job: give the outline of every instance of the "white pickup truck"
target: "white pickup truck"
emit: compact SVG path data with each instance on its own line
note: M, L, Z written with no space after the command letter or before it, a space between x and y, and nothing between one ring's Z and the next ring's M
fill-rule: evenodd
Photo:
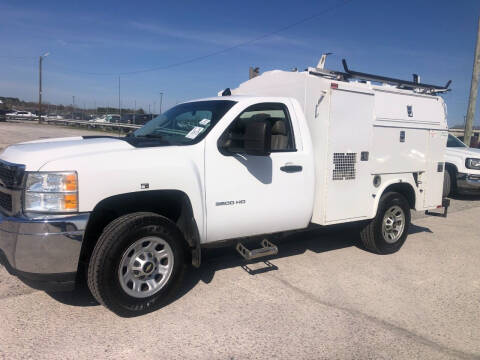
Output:
M54 289L70 289L74 286L79 268L86 267L89 289L99 302L121 316L133 316L159 308L176 292L187 262L200 267L202 247L222 241L304 229L310 226L358 222L364 246L371 251L385 255L399 250L408 235L411 209L423 211L442 207L442 190L447 127L444 102L437 94L445 88L349 71L345 64L345 74L312 67L303 72L270 71L248 81L233 90L227 89L220 96L179 104L124 138L91 136L40 140L9 146L0 156L0 255L8 270L33 286ZM277 247L265 238L258 249L249 250L238 240L234 240L238 250L247 260L277 253ZM376 86L368 80L389 79Z
M459 190L462 191L480 191L480 149L470 148L465 144L453 135L449 134L445 156L445 166L446 166L443 195L447 196Z
M28 111L14 111L16 112L7 113L6 116L9 117L17 119L17 118L22 119L30 119L35 117L36 115Z

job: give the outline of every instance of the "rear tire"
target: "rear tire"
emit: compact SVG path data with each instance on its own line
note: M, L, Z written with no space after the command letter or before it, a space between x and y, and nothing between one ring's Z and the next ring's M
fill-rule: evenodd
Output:
M450 195L452 188L452 178L449 170L445 169L444 174L443 193L443 197L446 197Z
M402 194L394 192L388 192L381 196L376 216L360 231L361 239L365 247L371 251L380 254L389 254L394 253L400 249L404 243L408 234L411 219L409 203Z
M168 303L175 294L181 283L186 266L183 236L174 223L162 216L152 213L134 213L120 217L109 224L104 230L93 251L88 268L88 287L97 301L118 315L124 317L138 316L158 309Z

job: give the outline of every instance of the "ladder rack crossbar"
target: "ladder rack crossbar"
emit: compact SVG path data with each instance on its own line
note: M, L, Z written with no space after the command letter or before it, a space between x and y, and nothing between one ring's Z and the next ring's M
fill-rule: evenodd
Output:
M399 79L378 75L371 74L350 70L348 67L345 59L342 59L342 63L345 71L345 73L341 73L348 79L350 78L354 78L362 80L369 81L381 82L396 85L400 88L413 89L422 89L430 93L439 93L449 91L449 87L451 83L451 80L448 81L445 86L440 86Z

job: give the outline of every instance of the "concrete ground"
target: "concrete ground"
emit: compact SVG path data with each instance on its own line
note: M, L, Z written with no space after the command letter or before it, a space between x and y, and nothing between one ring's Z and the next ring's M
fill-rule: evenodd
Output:
M265 262L245 264L231 247L206 251L204 265L198 270L190 269L182 289L175 301L158 311L138 318L122 319L97 304L83 285L73 293L45 293L28 288L0 267L0 359L36 358L41 359L97 358L136 359L168 358L173 359L480 359L480 196L463 196L453 199L448 219L415 214L409 237L401 250L394 255L380 256L362 250L356 229L343 227L296 234L279 242L279 255ZM0 123L0 145L43 136L63 136L77 134L75 130L44 126L8 124Z

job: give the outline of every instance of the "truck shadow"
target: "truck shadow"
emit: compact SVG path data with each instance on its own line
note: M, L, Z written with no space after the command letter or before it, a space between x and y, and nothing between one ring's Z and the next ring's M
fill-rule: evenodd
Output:
M171 299L170 303L184 296L200 282L208 284L212 281L217 271L231 268L240 267L244 270L246 276L254 276L271 271L275 271L279 268L273 262L277 259L299 255L309 251L319 254L354 246L366 251L361 243L357 225L344 224L327 228L322 228L314 230L297 232L283 238L272 240L280 249L277 255L251 261L246 261L237 253L233 244L226 245L222 247L203 249L202 254L202 264L199 269L189 268L186 273L182 286L176 295ZM48 292L47 294L57 301L67 305L85 307L99 305L90 292L83 277L73 292ZM428 228L411 224L409 234L413 234L421 232L433 232ZM258 246L259 240L252 239L242 242L247 246L253 247Z
M271 240L279 247L279 252L277 255L251 261L244 260L236 251L233 245L220 248L204 249L201 268L189 271L186 277L183 287L176 298L180 298L193 288L199 282L210 283L213 279L216 272L222 270L236 267L240 267L249 275L253 276L264 273L278 270L278 268L273 262L277 259L299 255L309 251L319 254L354 246L361 250L368 251L363 246L360 239L358 224L343 224L341 225L307 231L298 232L281 239ZM409 230L409 234L413 234L425 232L429 233L433 233L429 228L411 224ZM255 241L252 239L251 243L255 248ZM249 242L245 241L244 243L248 248ZM259 242L257 239L257 247Z
M48 295L57 301L63 304L73 306L83 307L98 306L99 304L95 299L88 288L85 278L82 277L79 281L74 291L66 292L47 292Z

